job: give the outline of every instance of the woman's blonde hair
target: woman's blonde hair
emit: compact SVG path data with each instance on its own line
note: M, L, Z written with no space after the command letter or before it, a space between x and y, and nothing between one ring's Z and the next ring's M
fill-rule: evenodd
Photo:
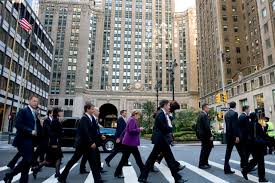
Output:
M139 110L135 110L137 109L131 111L131 116L133 116L137 114L141 115L141 111Z

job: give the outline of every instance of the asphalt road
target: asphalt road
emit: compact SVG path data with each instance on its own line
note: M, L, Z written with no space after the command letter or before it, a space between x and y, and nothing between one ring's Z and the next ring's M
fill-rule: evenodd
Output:
M205 171L197 168L200 150L200 146L195 144L178 144L172 148L175 158L187 167L184 170L180 172L183 177L189 180L188 182L195 183L210 183L208 182L222 183L233 182L231 183L246 182L248 183L253 182L258 182L257 171L251 173L249 177L249 181L244 180L240 174L239 157L235 149L232 154L231 161L232 159L231 165L232 169L236 169L236 173L232 175L225 175L223 172L223 162L225 151L225 145L217 145L212 151L210 157L212 168ZM118 154L111 163L111 167L107 167L103 159L109 155L106 153L101 153L101 158L104 168L107 172L101 175L105 182L118 183L137 183L137 178L140 174L139 169L136 165L132 155L129 161L133 165L129 167L124 167L123 171L125 178L123 179L114 178L114 173L116 166L121 158L121 154ZM155 164L155 168L160 171L156 173L150 173L148 181L152 183L164 183L173 182L173 179L167 166L165 160L160 164ZM5 173L10 171L5 167L8 162L16 153L16 149L4 143L0 143L0 180L3 178ZM79 162L72 168L67 180L70 183L93 183L93 179L91 174L80 175L79 172ZM30 172L29 182L34 183L55 183L58 181L52 177L54 174L54 168L45 167L38 175L36 180L34 180ZM266 165L266 178L271 182L275 182L275 155L268 155L265 157ZM151 152L152 146L149 141L143 140L139 149L141 153L144 163ZM64 167L72 155L71 149L64 149L64 157L62 161L63 163L61 168ZM14 182L18 182L19 175L14 178ZM89 169L88 164L86 169Z

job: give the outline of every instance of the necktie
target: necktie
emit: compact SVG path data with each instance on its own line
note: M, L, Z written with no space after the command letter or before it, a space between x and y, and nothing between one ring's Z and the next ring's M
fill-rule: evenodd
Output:
M34 130L37 131L36 117L36 115L34 111L32 111L32 112L34 119L34 123L35 121L34 126Z

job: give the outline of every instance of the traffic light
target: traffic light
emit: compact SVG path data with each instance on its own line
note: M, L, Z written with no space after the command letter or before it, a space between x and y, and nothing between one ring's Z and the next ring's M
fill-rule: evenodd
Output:
M217 104L220 104L221 102L221 94L219 92L215 97L216 100L215 100Z
M228 96L226 92L224 92L223 97L223 102L226 103L228 102Z
M223 119L223 112L218 112L217 115L217 119L218 121L222 121Z

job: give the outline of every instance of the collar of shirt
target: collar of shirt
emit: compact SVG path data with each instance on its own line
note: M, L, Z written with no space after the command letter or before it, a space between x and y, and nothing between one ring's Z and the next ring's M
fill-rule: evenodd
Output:
M90 115L87 113L85 113L89 118L91 121L92 122L93 121L91 115Z
M161 108L165 115L169 115L168 114L165 110L166 109Z
M50 121L52 121L52 117L49 116Z
M201 111L207 115L209 114L203 110Z
M29 105L27 106L30 108L31 112L35 114L35 110Z

